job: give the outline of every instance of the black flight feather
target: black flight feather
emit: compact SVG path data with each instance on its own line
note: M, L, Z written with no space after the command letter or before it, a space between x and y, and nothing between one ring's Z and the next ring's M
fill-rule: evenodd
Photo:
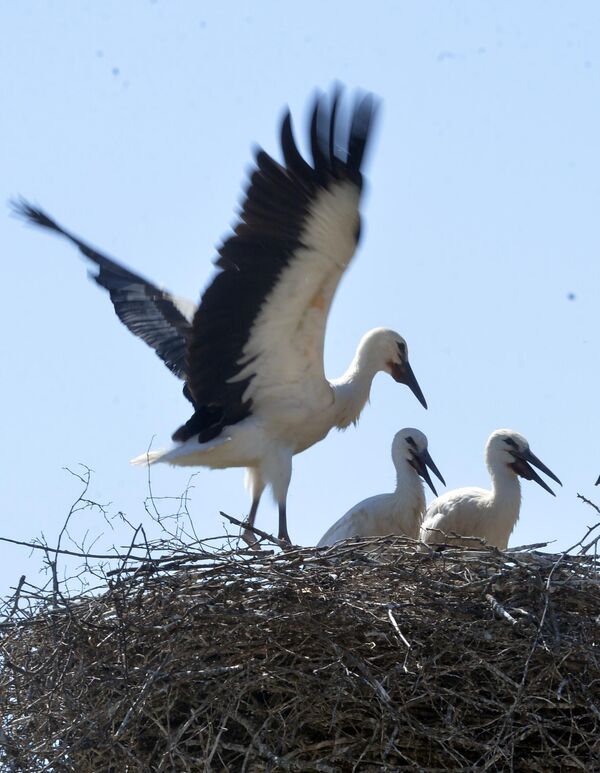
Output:
M97 284L108 290L117 316L128 329L150 346L176 376L182 379L186 379L186 363L188 339L191 331L191 324L179 310L170 294L101 253L61 227L44 212L21 198L11 202L13 212L27 221L60 234L76 245L85 256L96 264L99 272L90 274Z

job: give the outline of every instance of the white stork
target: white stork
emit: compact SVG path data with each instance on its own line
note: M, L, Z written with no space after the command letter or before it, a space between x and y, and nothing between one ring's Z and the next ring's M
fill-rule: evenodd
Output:
M370 497L358 503L328 529L318 543L317 547L329 546L342 540L357 536L402 535L415 539L419 539L419 532L425 509L425 495L420 476L425 480L435 495L438 495L429 475L428 466L445 486L445 482L429 454L426 436L419 429L405 428L398 432L393 439L391 456L396 469L396 488L394 492Z
M370 331L360 341L354 358L344 375L330 382L325 376L323 358L325 326L335 291L354 253L360 233L359 207L363 183L361 168L376 111L373 95L357 96L348 115L339 109L340 94L316 97L309 128L313 165L303 159L294 140L289 110L281 125L282 165L259 148L237 224L220 247L216 273L192 317L173 296L101 254L56 224L43 212L21 200L13 204L19 214L68 238L100 268L95 280L108 290L120 321L152 347L174 373L185 381L184 393L194 407L193 416L174 433L172 450L141 455L133 463L167 462L174 465L199 465L213 468L246 467L252 502L247 522L252 527L263 490L269 484L279 508L279 538L289 542L286 520L286 498L292 470L292 457L325 437L332 427L344 428L356 422L368 398L373 378L379 370L390 374L397 382L407 384L425 408L426 403L409 363L406 341L396 332L381 327Z
M465 537L475 537L502 550L507 548L509 538L518 520L521 501L520 477L537 482L544 489L554 496L554 492L550 488L531 466L535 466L560 485L560 481L530 450L528 441L520 434L510 429L499 429L492 433L486 444L485 459L492 481L491 491L475 487L458 488L445 493L430 503L421 527L421 541L430 544L444 544L474 546L473 540L453 538L453 534Z

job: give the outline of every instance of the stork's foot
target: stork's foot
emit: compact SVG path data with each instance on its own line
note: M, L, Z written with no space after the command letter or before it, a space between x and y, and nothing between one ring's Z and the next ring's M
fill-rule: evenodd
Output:
M258 543L258 539L256 535L252 530L255 520L259 504L262 487L256 496L254 496L251 507L250 512L242 525L243 529L241 536L242 540L248 544L252 549L259 550L261 549Z
M241 534L241 539L252 549L259 551L261 550L258 540L255 534L250 529L244 528Z

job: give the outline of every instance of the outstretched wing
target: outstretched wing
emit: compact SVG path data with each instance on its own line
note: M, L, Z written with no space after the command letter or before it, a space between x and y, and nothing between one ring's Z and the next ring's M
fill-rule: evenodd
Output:
M108 291L117 316L130 331L150 346L176 376L185 380L187 372L187 346L192 327L191 322L196 309L193 303L180 299L157 287L147 280L100 253L60 226L40 209L33 206L23 199L12 201L13 211L27 221L56 232L65 237L78 247L80 251L98 267L98 272L91 275L94 280Z
M225 427L246 418L254 408L275 398L293 401L329 389L323 366L324 332L329 309L337 286L355 251L360 229L359 203L363 184L361 168L375 113L375 99L369 94L357 97L349 111L342 111L339 90L331 96L316 96L310 127L312 165L303 159L294 140L289 111L285 114L280 132L284 163L280 164L259 149L234 234L222 244L216 265L220 270L206 290L194 318L189 351L188 385L198 410L191 420L174 434L175 440L185 440L198 433L202 442L218 434Z

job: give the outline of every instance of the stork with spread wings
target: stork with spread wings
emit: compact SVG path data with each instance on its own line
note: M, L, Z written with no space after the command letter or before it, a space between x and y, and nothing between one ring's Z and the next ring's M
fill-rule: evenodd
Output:
M360 202L363 185L362 166L376 111L373 95L359 95L346 110L338 89L331 96L316 95L310 123L311 164L302 157L294 140L290 114L286 111L281 128L282 164L258 150L237 225L220 247L216 273L196 309L91 248L23 199L14 206L24 218L69 238L99 269L94 279L108 291L120 321L152 347L170 369L185 382L184 392L193 405L193 415L172 435L176 445L171 450L141 455L135 462L246 468L252 500L248 524L252 528L263 489L269 484L279 507L279 539L289 542L286 518L286 499L292 471L292 457L324 438L332 427L344 428L357 420L368 398L373 378L380 371L387 372L397 381L407 385L426 408L425 400L409 364L406 341L394 331L378 327L365 334L348 369L339 379L329 381L325 376L323 356L326 321L336 289L355 252L360 233ZM249 541L253 540L250 528L243 535Z

